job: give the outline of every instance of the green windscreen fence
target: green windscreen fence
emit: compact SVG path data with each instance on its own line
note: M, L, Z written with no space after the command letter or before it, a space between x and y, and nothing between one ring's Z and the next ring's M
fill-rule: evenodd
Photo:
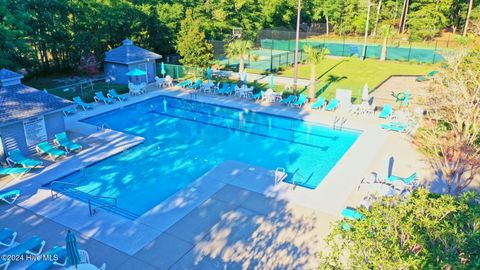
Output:
M420 63L436 63L443 60L443 58L436 49L410 47L403 47L387 46L386 60L409 61L414 61ZM339 42L305 41L299 41L299 50L302 50L307 45L320 48L324 47L330 51L330 55L339 56L348 56L361 55L363 50L363 44ZM261 39L260 44L262 49L285 51L293 52L295 49L295 40L283 40ZM380 58L381 55L382 45L374 44L376 45L367 45L366 52L366 58Z

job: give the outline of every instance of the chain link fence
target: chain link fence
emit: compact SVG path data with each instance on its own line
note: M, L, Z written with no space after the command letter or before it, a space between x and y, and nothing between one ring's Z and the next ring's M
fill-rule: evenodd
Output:
M283 30L274 30L268 29L260 31L257 35L255 42L255 48L251 51L251 55L245 60L246 68L254 70L273 72L294 64L295 38L295 31ZM438 40L419 42L411 42L403 38L398 37L387 39L386 60L402 61L418 63L427 63L434 64L443 60L442 51L457 48L461 45L449 36L447 40ZM364 48L364 36L341 36L333 34L326 35L326 26L321 24L317 24L310 27L303 27L299 35L300 39L299 44L299 61L304 61L303 49L306 45L318 48L327 48L332 56L349 57L361 56ZM210 41L213 45L216 59L228 69L237 70L239 63L238 59L231 59L226 57L224 48L229 42L214 40L216 41ZM367 58L380 59L385 40L378 35L368 37L365 53Z

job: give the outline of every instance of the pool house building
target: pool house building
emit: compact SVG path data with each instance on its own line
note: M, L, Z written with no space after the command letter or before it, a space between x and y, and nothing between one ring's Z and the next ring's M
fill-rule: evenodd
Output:
M134 45L133 41L127 39L122 42L123 45L107 52L104 62L104 69L105 79L112 83L121 84L126 84L131 80L135 83L147 82L149 83L153 82L156 75L156 60L162 58L162 56L138 46ZM135 76L131 78L127 75L128 72L135 69L145 71L146 75L142 76Z
M74 105L69 101L48 93L32 88L21 83L22 75L6 69L0 69L0 163L5 162L7 152L15 149L19 149L25 154L32 154L35 150L35 145L41 142L53 140L54 134L65 131L65 127L63 110L67 107Z

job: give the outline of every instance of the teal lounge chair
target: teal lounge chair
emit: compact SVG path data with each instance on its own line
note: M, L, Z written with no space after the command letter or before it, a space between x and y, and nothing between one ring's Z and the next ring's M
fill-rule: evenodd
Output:
M200 89L202 85L202 80L198 79L200 80L197 80L194 84L189 86L189 88L196 90L196 89Z
M259 91L259 92L253 95L252 98L252 99L257 100L261 100L263 96L264 92L263 91Z
M231 84L230 85L223 93L223 94L228 95L232 95L234 92L234 86L235 85Z
M311 108L314 109L320 109L325 106L326 101L325 100L322 96L321 98L319 98L316 102L311 105Z
M281 102L281 104L288 105L295 101L297 97L295 95L291 95L289 96L285 99L283 99L279 102Z
M401 177L392 175L386 178L386 181L391 182L397 181L401 181L406 184L411 184L416 178L417 180L417 176L416 172L406 178Z
M8 204L12 204L17 200L21 193L20 190L16 189L12 190L9 190L11 191L5 192L0 194L0 200L5 202Z
M384 118L385 119L390 117L392 113L392 108L390 104L385 104L383 107L382 111L379 116L380 118Z
M83 108L83 110L92 109L93 107L93 105L86 103L79 97L78 96L73 98L74 103L75 103Z
M17 237L17 232L9 228L4 228L0 229L0 246L9 247L10 247L15 243L16 235Z
M344 208L341 213L342 216L348 219L353 220L357 220L359 219L362 220L366 218L360 213L354 209L350 208Z
M431 78L439 72L436 70L434 70L430 72L424 76L417 77L416 80L417 82L421 82L429 80Z
M217 93L220 94L224 94L230 87L231 86L227 83L224 83L221 88L218 89Z
M67 255L66 248L62 247L54 246L53 248L48 251L44 254L48 258L54 258L57 260L41 260L37 261L28 267L27 270L47 270L51 268L51 267L55 265L60 266L65 266L67 262Z
M38 160L27 158L25 157L19 149L16 149L9 152L8 151L8 155L7 159L6 159L10 166L19 165L25 168L32 168L43 165L43 162Z
M381 128L389 131L393 131L402 133L407 132L408 128L408 126L402 123L398 122L392 122L389 124L381 124Z
M62 133L55 134L55 138L54 143L62 147L67 151L65 152L70 152L83 149L82 148L82 146L78 144L71 141L67 135L66 132L60 132Z
M123 94L121 95L117 93L115 89L110 89L109 91L108 89L108 93L107 95L109 98L116 99L120 101L126 101L128 99L128 95L127 94Z
M46 154L53 160L54 160L62 156L64 156L68 154L64 151L63 150L52 147L48 142L42 142L36 146L36 151L41 154Z
M332 111L337 109L339 105L339 101L338 100L334 98L335 99L330 100L330 101L327 106L326 105L325 111Z
M300 94L298 98L299 99L294 102L290 104L293 106L298 106L300 108L306 103L308 102L308 97L306 95L302 94Z
M29 172L31 168L13 168L0 166L0 175L7 175L11 176L15 179L19 179L25 174Z
M192 84L192 81L190 80L186 80L182 82L177 84L177 86L181 87L183 88L188 86Z
M0 268L3 267L2 269L7 269L12 262L8 257L16 256L20 256L26 254L30 254L34 256L40 255L45 245L45 241L41 239L41 238L37 236L33 236L33 237L25 241L14 247L7 250L0 255ZM2 255L8 255L5 259Z
M100 92L95 92L94 100L98 103L98 102L102 101L106 104L114 103L114 100L111 98L105 97L103 93L104 92L98 91Z
M75 113L76 111L76 105L75 107L71 107L63 109L63 112L65 116L67 116Z

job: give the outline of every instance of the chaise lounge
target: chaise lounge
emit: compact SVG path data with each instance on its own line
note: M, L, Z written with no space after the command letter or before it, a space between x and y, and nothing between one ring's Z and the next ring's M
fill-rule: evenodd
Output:
M36 151L40 154L46 154L53 160L66 155L68 154L64 151L63 150L52 147L48 142L42 142L36 146Z

